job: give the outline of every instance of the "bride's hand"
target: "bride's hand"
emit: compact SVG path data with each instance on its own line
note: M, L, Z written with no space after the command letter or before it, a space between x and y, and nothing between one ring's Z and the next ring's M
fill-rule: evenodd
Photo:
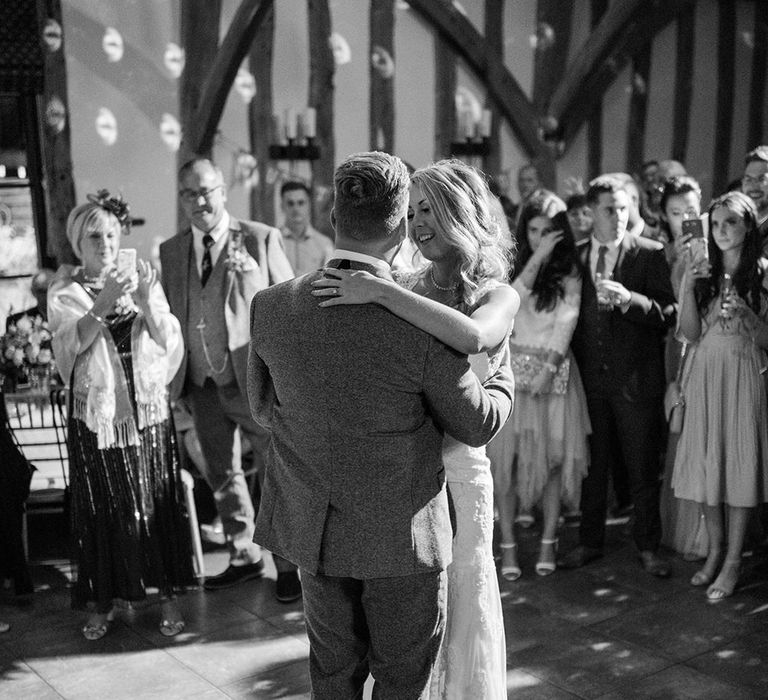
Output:
M378 300L382 288L387 282L363 270L351 271L341 270L334 268L325 268L325 277L316 280L311 283L314 288L312 294L317 297L326 297L319 303L321 307L340 305L374 303Z

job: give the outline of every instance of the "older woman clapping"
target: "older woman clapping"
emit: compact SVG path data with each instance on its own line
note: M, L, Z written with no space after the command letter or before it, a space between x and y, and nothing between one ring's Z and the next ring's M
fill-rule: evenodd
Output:
M186 517L182 504L178 456L166 388L181 362L183 347L178 321L172 316L154 270L144 260L120 269L116 267L122 231L129 215L125 203L103 191L72 211L67 222L67 235L82 266L61 266L50 288L48 305L56 362L70 390L68 437L70 457L71 522L78 578L73 588L73 608L89 608L90 614L82 633L89 640L98 640L107 632L115 599L133 601L145 598L147 586L157 587L162 595L160 632L168 637L180 633L184 625L173 594L193 581Z

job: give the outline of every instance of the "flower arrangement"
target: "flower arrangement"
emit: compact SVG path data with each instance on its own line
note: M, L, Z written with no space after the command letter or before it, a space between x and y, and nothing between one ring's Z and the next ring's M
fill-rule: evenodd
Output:
M25 315L9 325L7 331L0 339L0 371L3 376L3 383L5 391L14 391L28 387L32 389L46 389L53 382L59 381L52 352L51 341L52 335L47 323L39 316Z
M228 247L228 255L225 262L228 271L236 273L248 272L257 269L257 264L250 255L244 245L242 232L240 231L234 233Z

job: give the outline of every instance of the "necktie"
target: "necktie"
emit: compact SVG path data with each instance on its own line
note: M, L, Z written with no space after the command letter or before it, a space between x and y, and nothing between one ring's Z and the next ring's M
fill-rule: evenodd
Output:
M608 249L607 246L601 245L598 250L598 256L595 273L595 278L604 277L606 270L606 264L605 260L606 254Z
M210 250L211 247L214 243L214 239L208 234L203 235L203 243L205 248L202 259L201 280L201 286L204 287L212 271L212 262Z

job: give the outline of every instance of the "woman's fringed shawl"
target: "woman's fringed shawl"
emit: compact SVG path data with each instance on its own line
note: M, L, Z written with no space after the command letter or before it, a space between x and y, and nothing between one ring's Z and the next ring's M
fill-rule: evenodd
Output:
M89 430L97 434L99 450L138 444L139 430L168 419L167 386L180 366L183 354L183 343L179 323L171 313L160 284L156 282L151 289L149 303L158 326L167 338L167 347L163 348L152 339L144 316L140 311L131 325L131 342L138 425L135 421L127 382L114 341L108 329L101 327L93 343L83 351L80 346L76 322L93 307L93 301L83 287L71 278L77 268L65 265L60 268L48 292L48 310L50 327L53 333L52 348L61 376L72 392L74 417L84 422Z

